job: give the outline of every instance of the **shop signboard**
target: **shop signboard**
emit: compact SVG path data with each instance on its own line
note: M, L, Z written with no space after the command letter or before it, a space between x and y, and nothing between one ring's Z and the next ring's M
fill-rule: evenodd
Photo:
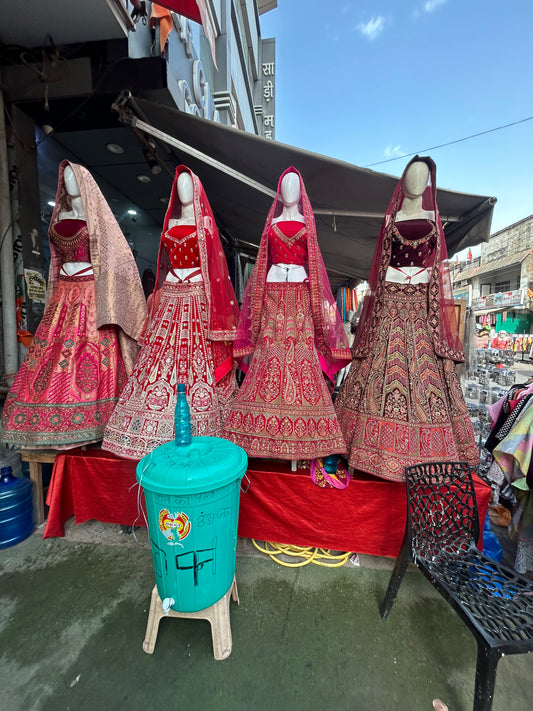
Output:
M524 289L518 289L518 290L503 292L498 292L474 299L472 304L473 308L479 310L483 309L498 308L517 306L524 304Z

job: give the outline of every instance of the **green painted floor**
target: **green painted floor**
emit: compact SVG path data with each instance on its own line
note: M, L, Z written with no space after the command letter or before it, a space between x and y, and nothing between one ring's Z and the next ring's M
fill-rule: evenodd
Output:
M18 545L0 552L0 710L5 711L85 711L128 711L265 710L433 711L432 700L438 696L448 704L450 711L472 710L476 647L473 637L418 571L408 572L388 621L380 620L378 607L391 571L372 566L325 569L312 565L297 569L284 568L262 557L238 555L236 568L241 606L231 603L233 652L225 662L213 660L209 623L201 620L162 619L154 655L146 655L142 648L154 571L149 548L74 542L68 538L43 540L36 534ZM499 665L493 711L525 711L533 708L533 654L503 658Z

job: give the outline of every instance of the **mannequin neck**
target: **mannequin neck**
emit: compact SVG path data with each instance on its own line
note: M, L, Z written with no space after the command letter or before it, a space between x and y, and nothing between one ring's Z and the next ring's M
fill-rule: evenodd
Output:
M81 196L71 197L71 209L67 211L60 211L57 218L58 220L67 219L75 219L86 220L86 217L84 209L83 202Z
M178 218L173 218L169 219L168 226L169 228L173 226L180 225L195 225L196 223L194 212L193 204L191 203L187 205L182 205L181 210L181 216Z
M294 221L305 222L304 217L300 212L297 204L289 206L284 205L282 212L278 217L274 218L272 222L274 223L282 221Z
M434 221L435 215L433 211L425 210L422 205L422 196L412 197L405 196L401 208L397 214L395 220L395 222L418 219L429 219Z

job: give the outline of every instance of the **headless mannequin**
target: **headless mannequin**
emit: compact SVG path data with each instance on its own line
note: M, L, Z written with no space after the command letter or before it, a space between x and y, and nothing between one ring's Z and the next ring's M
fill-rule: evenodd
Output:
M280 196L283 204L283 208L281 214L272 220L272 224L285 221L297 221L305 224L304 216L300 212L298 205L301 195L300 182L297 173L287 173L281 181L280 192ZM302 282L308 277L304 267L296 264L273 264L270 269L267 276L267 282ZM291 460L291 471L297 471L297 460Z
M64 169L63 179L66 191L70 198L71 208L70 210L59 212L57 222L67 219L86 221L86 217L79 187L74 172L69 165ZM62 275L73 276L82 270L86 276L94 273L89 262L67 262L62 264L60 272Z
M423 194L427 186L429 175L429 167L424 161L416 161L410 166L405 175L404 182L404 197L401 208L396 215L395 223L411 220L428 220L434 223L435 217L434 212L423 209ZM426 268L422 269L418 266L389 267L386 272L385 281L400 283L429 283L430 270Z
M280 192L280 196L283 204L283 208L281 214L272 220L272 224L287 221L296 221L305 224L304 216L300 212L298 204L300 200L301 194L300 182L297 173L287 173L281 181ZM304 267L296 264L273 264L270 269L267 276L267 282L302 282L308 277Z
M177 183L177 195L181 205L181 216L178 218L171 218L168 222L168 229L178 225L196 225L193 204L193 183L191 174L184 172L179 175ZM175 274L169 271L165 281L174 282L182 281L193 272L198 270L194 268L182 268L174 269ZM190 278L189 282L203 281L201 273Z

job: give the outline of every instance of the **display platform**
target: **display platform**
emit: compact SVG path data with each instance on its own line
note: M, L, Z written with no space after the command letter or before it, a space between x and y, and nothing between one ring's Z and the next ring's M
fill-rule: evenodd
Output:
M264 541L325 548L382 556L396 556L402 542L406 517L406 494L404 484L391 482L356 471L348 487L342 490L319 488L311 481L308 470L290 471L290 463L264 459L250 459L247 474L249 481L243 480L239 517L238 535ZM145 525L144 517L139 510L139 501L144 505L143 496L139 497L135 474L136 462L120 458L99 449L75 450L57 455L46 502L50 508L44 537L64 536L64 522L73 514L77 524L93 519L103 522L125 525ZM481 527L486 515L491 488L475 476L475 484Z

